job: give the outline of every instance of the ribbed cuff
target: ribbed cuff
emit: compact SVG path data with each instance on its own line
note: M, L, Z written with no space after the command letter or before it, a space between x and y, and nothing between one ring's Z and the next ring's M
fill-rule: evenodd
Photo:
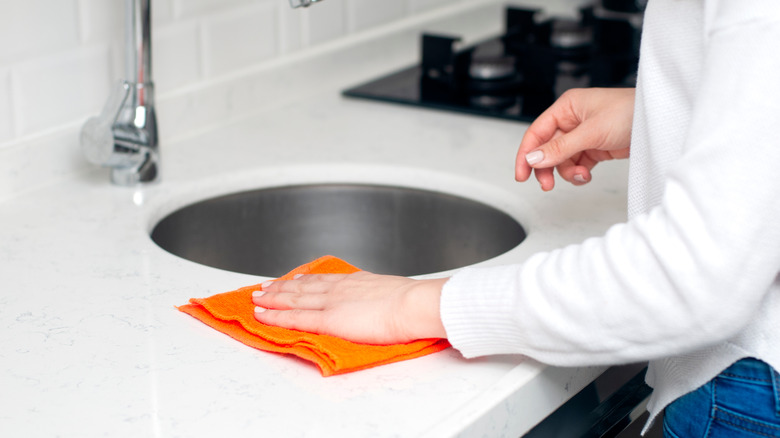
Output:
M517 285L520 265L482 268L468 268L457 273L443 286L440 307L441 317L450 343L467 358L495 354L520 353L517 343L517 326L514 315L518 289Z

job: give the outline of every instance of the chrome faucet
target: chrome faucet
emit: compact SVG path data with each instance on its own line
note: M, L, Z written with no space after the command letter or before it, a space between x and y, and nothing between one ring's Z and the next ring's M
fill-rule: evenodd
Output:
M307 7L309 6L313 3L315 3L322 0L290 0L290 4L292 8L303 7Z
M127 80L121 80L116 86L99 116L89 118L82 128L80 136L80 143L87 160L95 164L111 168L111 179L114 184L126 186L157 181L159 173L158 168L160 159L154 101L154 85L152 79L151 56L151 39L150 0L126 0L127 13L126 26L127 48L126 52ZM292 8L305 7L322 0L289 0Z
M151 57L151 39L150 0L126 0L127 13L126 26L127 57L126 62L128 79L120 81L116 86L99 116L88 119L81 131L81 147L88 161L100 165L112 168L111 179L114 184L127 186L155 181L158 177L159 155L157 127L154 102L154 85L152 80Z

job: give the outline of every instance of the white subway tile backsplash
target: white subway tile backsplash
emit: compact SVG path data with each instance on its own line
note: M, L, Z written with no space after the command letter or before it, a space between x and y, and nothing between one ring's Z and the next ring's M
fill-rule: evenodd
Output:
M89 0L79 0L78 4L80 15L80 19L81 41L87 43L106 43L113 40L121 40L124 34L125 20L124 22L125 8L125 1Z
M12 69L12 87L17 135L28 135L61 124L67 123L89 115L98 113L107 97L110 85L110 63L108 45L103 45L87 48L81 48L26 62Z
M174 13L177 18L182 17L190 17L196 15L203 15L208 13L229 10L237 6L246 5L255 2L255 0L173 0Z
M420 12L430 10L439 7L455 3L462 0L409 0L411 12Z
M307 22L307 10L297 10L287 7L278 7L278 54L285 54L293 52L300 49L304 46L304 23Z
M404 17L408 11L408 6L406 1L394 0L351 0L351 15L352 21L351 25L354 30L363 30L375 26L387 23Z
M32 0L18 1L0 0L0 42L0 64L14 80L0 78L0 95L13 95L0 104L0 111L11 112L0 124L0 138L15 138L51 128L100 109L111 81L125 77L125 0ZM307 9L290 9L287 0L152 0L154 77L159 95L203 80L237 71L280 55L291 53L366 29L461 0L326 0Z
M13 136L13 117L10 86L10 69L6 68L0 68L0 144L11 139Z
M157 27L153 35L152 50L153 77L157 93L162 93L197 82L202 76L202 70L200 52L200 29L196 22L186 22Z
M76 0L29 0L19 1L3 0L0 6L0 65L43 54L74 47L79 43L78 20L77 15Z
M173 20L173 9L172 0L152 0L151 4L152 6L151 14L151 18L153 26L158 26L162 24L165 24Z
M325 0L314 7L310 7L307 12L308 28L306 45L314 45L346 35L347 31L347 17L345 0Z
M302 75L309 73L291 70L284 74L261 70L235 76L226 81L208 81L215 77L229 75L272 59L421 13L458 2L494 2L500 0L325 0L307 9L290 9L287 0L152 0L153 73L160 105L158 111L164 135L181 135L194 125L216 123L246 111L254 110L258 99L273 102L290 99L289 93L276 86L276 82L289 80L290 71ZM53 176L47 180L35 179L40 185L88 169L78 149L77 127L85 118L101 111L114 81L125 77L125 28L126 0L0 0L0 200L30 187L31 179L24 175L46 173ZM52 157L40 162L31 158L39 156ZM188 86L186 94L173 92ZM324 63L338 63L335 59Z
M274 3L265 3L236 9L212 17L203 22L203 52L205 73L207 77L214 77L247 67L272 57L276 52L277 21Z

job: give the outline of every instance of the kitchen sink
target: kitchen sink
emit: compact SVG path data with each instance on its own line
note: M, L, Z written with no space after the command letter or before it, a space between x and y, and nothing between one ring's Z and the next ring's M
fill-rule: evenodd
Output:
M473 264L505 253L520 244L527 237L523 227L506 213L480 202L448 194L413 188L364 184L313 184L257 189L211 198L184 207L163 218L153 229L151 237L163 249L188 260L224 270L269 277L279 277L295 267L324 255L337 256L363 269L378 273L409 276L445 271Z

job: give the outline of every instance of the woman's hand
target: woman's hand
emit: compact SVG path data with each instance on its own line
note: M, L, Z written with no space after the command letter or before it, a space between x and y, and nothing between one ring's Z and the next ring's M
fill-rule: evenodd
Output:
M418 339L447 337L439 313L440 290L447 279L415 280L403 277L382 275L361 271L351 274L317 274L301 276L293 280L268 282L263 284L262 291L254 293L255 318L265 324L304 331L335 336L355 342L382 345L409 342Z
M527 181L533 171L543 190L548 191L554 187L553 168L557 167L559 175L565 180L579 186L591 180L591 171L599 161L628 157L633 116L635 92L633 88L614 89L602 88L587 89L576 89L567 91L549 108L534 121L524 135L517 154L515 173L517 181Z

